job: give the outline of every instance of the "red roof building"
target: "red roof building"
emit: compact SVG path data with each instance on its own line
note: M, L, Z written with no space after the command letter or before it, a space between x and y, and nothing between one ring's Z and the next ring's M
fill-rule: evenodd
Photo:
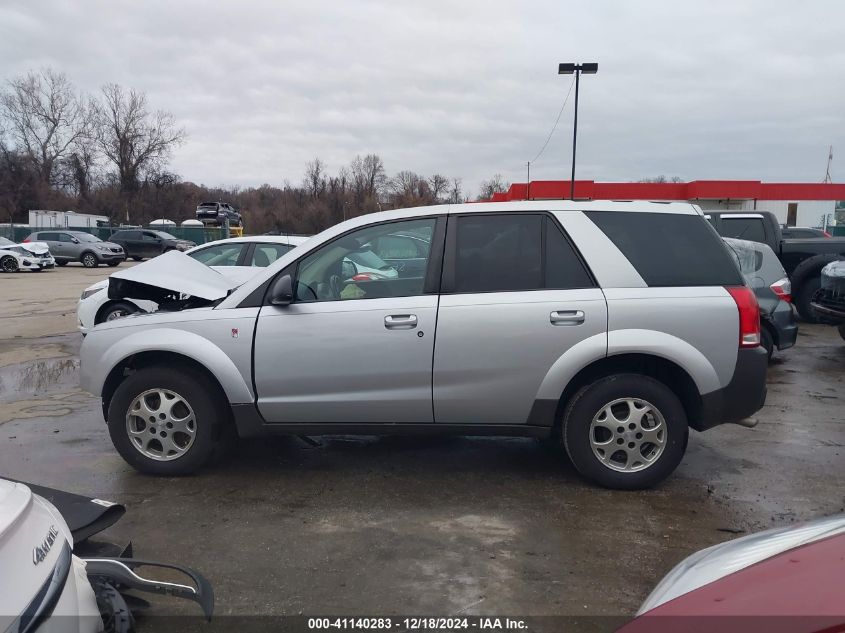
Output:
M683 183L658 183L640 182L616 183L575 180L575 198L585 200L632 200L687 201L697 204L704 210L761 210L773 212L781 223L797 226L820 226L834 223L834 215L837 205L845 209L845 184L821 183L765 183L760 181L700 180ZM532 181L528 183L513 183L507 192L494 194L492 201L568 199L570 195L570 181Z

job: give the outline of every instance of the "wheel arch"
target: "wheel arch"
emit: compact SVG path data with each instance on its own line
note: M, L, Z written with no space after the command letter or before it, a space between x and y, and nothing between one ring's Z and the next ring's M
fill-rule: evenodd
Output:
M813 256L802 261L794 268L790 276L790 280L794 287L796 292L799 286L808 279L820 274L822 268L830 262L845 259L845 256L837 254L822 254Z
M77 261L83 262L85 256L89 254L93 255L99 265L100 259L96 252L90 249L86 249L81 252L79 256Z
M563 390L558 401L555 413L554 426L559 429L565 407L576 393L584 387L600 379L614 374L629 373L648 376L664 384L677 396L685 410L690 426L695 428L703 414L702 398L695 381L686 369L672 360L651 353L633 352L612 355L596 360L584 367L574 375Z
M191 357L177 352L156 350L135 353L125 358L115 365L106 376L102 390L102 403L104 418L108 417L108 409L115 392L121 383L132 373L141 369L157 365L165 365L169 367L189 368L202 374L217 387L217 393L225 395L225 391L221 382L216 375L203 364Z
M144 310L132 301L127 299L110 299L99 307L95 315L94 322L95 325L101 323L105 312L111 307L119 303L124 303L133 305L139 312L143 312Z

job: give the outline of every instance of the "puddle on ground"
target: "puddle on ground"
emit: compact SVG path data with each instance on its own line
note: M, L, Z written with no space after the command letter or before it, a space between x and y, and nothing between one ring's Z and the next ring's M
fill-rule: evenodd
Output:
M7 400L17 399L28 395L70 387L77 387L79 380L78 372L79 366L79 359L69 358L54 358L7 366L0 368L0 398Z

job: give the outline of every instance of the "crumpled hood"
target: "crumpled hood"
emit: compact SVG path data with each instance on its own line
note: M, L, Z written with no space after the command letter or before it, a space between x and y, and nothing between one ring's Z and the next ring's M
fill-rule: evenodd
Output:
M112 290L116 285L113 280L122 280L175 293L179 293L212 301L224 298L229 292L240 284L225 277L218 272L179 251L170 251L130 268L113 273L109 279L109 295L112 299Z

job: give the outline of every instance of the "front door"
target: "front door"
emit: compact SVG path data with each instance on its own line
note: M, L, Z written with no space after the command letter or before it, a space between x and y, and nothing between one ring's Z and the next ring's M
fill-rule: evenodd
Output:
M477 213L449 218L433 370L434 415L437 423L466 424L526 424L543 380L554 363L571 347L588 338L598 335L597 347L606 349L607 310L605 298L553 216L540 213L495 214Z
M426 267L417 277L402 277L391 267L368 267L366 273L359 272L353 261L381 261L377 238L399 229L414 231L433 241L438 220L432 217L366 226L326 243L298 262L294 281L295 299L291 305L282 307L266 305L261 308L255 338L254 368L258 405L262 416L271 423L432 423L431 372L438 299L439 257L440 249L428 249Z

